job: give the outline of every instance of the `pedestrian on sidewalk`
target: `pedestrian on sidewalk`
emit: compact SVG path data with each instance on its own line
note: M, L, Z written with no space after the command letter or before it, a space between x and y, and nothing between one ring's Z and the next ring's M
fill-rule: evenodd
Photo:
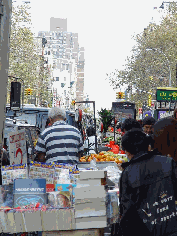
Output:
M172 157L157 155L157 151L148 152L148 145L149 145L146 134L138 129L132 129L126 133L122 138L122 146L126 153L130 161L126 163L121 163L124 169L121 176L119 190L120 195L119 200L120 203L119 208L119 219L118 223L113 225L111 235L124 236L134 235L139 236L177 236L177 215L176 211L177 189L177 180L175 174L175 163Z
M177 120L171 117L167 117L169 118L164 118L158 121L154 126L154 136L153 134L154 140L154 149L159 150L157 151L163 155L167 155L173 158L177 164Z
M122 124L121 129L121 131L125 133L126 132L132 129L133 128L137 128L141 129L141 127L140 123L136 120L131 118L127 118L127 120L126 118Z
M143 128L143 132L147 135L149 142L149 150L155 149L154 148L154 141L153 136L154 130L154 126L156 122L156 120L152 117L145 117L143 120L142 124Z

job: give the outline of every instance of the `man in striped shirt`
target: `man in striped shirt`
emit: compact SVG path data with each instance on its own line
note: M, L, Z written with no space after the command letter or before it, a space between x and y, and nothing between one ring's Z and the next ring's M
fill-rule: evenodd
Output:
M71 163L75 163L78 161L82 154L83 150L83 146L82 137L79 130L73 126L69 125L65 122L66 117L66 113L63 109L56 107L55 107L50 110L48 115L49 117L51 126L50 126L43 131L40 135L38 139L38 141L35 148L37 153L37 157L38 161L43 162L49 163L56 162Z

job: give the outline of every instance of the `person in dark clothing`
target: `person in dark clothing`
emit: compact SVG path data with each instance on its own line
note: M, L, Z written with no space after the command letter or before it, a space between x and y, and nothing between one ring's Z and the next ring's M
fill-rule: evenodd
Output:
M145 119L144 117L142 124L144 133L148 136L149 144L150 145L149 149L154 149L154 142L153 135L154 129L154 125L156 122L156 120L152 117L146 117Z
M153 134L153 127L156 122L156 120L152 117L147 117L143 119L143 123L142 124L144 133L148 134L149 135Z
M177 180L175 174L175 161L170 157L160 155L156 150L148 152L148 142L146 134L138 129L132 129L125 134L122 138L122 146L126 153L130 161L126 163L121 163L124 169L120 179L119 191L120 195L119 200L120 203L119 208L119 222L113 225L111 235L126 236L130 235L143 236L177 236L177 221L176 217L177 213L176 209L177 191Z
M122 125L121 130L121 131L125 133L126 132L132 129L133 128L137 128L141 129L141 126L139 122L134 119L130 118L129 118L125 119L125 120Z
M175 118L169 117L168 118L164 118L159 120L154 126L154 136L153 134L154 140L154 148L158 150L162 155L167 155L172 157L175 161L177 164L177 121Z

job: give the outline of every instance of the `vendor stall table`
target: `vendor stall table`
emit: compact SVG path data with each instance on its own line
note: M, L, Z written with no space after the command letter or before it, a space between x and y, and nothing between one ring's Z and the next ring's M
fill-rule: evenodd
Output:
M104 229L84 229L82 230L63 231L54 231L44 232L43 231L42 236L100 236L104 235Z

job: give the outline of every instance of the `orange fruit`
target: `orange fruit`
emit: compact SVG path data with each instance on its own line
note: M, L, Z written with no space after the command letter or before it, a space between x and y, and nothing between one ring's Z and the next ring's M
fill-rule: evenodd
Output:
M99 155L104 155L104 153L102 152L100 152Z

